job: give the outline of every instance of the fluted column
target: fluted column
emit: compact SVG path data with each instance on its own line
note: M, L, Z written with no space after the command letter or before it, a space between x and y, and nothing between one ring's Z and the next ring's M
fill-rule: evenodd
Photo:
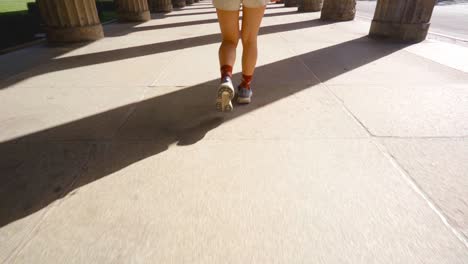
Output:
M148 0L115 0L117 11L119 21L140 22L151 20L150 13L148 4Z
M160 13L164 13L171 12L173 9L172 0L149 0L149 5L151 12Z
M353 20L355 18L356 10L356 0L324 0L321 16L322 20L345 21Z
M372 23L369 35L373 37L384 37L407 42L419 42L424 40L427 36L430 25L430 21L436 1L437 0L378 0L376 9Z
M43 20L46 26L47 38L49 42L75 42L96 40L104 37L103 29L98 16L95 0L36 0Z
M181 8L186 6L186 0L172 0L173 7L177 8Z
M298 0L297 3L299 12L317 12L321 10L322 9L323 1L324 0Z
M298 0L285 0L284 3L285 7L294 7L298 6Z

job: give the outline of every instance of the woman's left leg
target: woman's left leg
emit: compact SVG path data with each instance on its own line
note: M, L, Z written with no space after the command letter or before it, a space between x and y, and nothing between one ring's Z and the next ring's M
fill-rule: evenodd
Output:
M257 44L257 38L261 22L264 15L265 10L265 6L260 7L256 8L249 8L244 6L243 9L242 21L241 36L243 47L242 64L242 68L243 74L248 75L253 75L255 68L257 60L258 53Z
M241 33L241 38L243 47L242 62L242 81L238 89L238 93L237 102L243 104L250 103L252 95L253 94L250 86L256 66L258 54L257 42L257 38L260 26L265 10L265 6L251 8L243 6L243 11Z

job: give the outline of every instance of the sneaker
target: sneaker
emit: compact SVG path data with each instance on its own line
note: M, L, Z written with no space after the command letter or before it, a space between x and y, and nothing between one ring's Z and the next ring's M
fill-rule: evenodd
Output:
M234 92L234 87L232 81L230 77L224 77L221 81L221 83L218 90L216 104L216 109L221 112L229 112L233 110L233 106L232 102L231 102L234 97L235 91Z
M253 94L252 90L244 87L240 87L239 85L238 90L237 99L237 103L242 104L247 104L251 103L251 98Z

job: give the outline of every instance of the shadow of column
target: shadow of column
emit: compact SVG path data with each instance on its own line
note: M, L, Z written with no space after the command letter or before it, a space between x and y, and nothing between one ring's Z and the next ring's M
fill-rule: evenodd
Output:
M92 65L122 60L150 55L189 48L218 43L221 37L219 34L206 35L156 43L106 51L73 56L56 59L50 58L44 58L40 60L41 67L35 64L32 70L26 71L0 82L0 89L5 89L19 82L26 80L30 78L48 73L70 69ZM260 35L267 35L282 32L326 25L333 22L324 22L315 18L315 20L303 21L277 25L266 26L261 28ZM64 48L65 51L58 50L52 53L55 56L85 45L86 44L77 44L74 46Z

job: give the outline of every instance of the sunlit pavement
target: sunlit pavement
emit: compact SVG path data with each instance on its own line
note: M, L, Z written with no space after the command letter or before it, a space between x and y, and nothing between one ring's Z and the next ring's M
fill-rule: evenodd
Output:
M430 40L413 46L367 39L370 22L362 20L342 23L322 23L317 13L298 13L281 5L269 5L259 40L260 58L254 81L254 102L248 106L236 106L232 114L216 114L214 102L219 75L217 57L219 31L214 10L208 0L165 15L154 15L153 20L140 24L112 24L105 26L106 38L93 43L63 47L37 46L0 56L0 263L433 263L468 264L468 48ZM235 81L239 81L240 67L236 65Z

